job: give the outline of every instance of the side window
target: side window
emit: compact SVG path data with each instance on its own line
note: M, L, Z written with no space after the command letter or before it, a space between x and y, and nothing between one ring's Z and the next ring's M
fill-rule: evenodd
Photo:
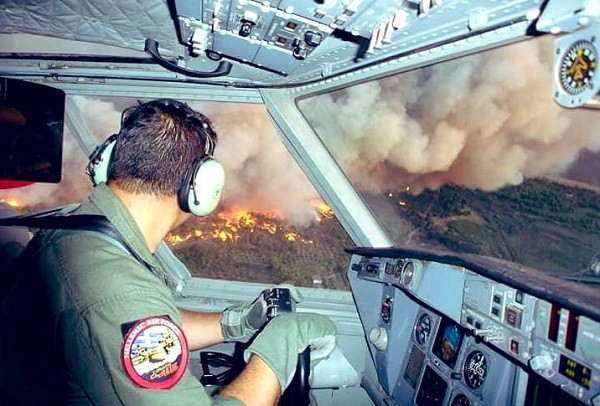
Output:
M87 161L87 156L81 149L71 133L65 127L63 137L62 177L60 183L35 183L21 188L0 190L0 202L4 202L12 206L22 213L46 209L84 200L91 190L91 185L85 172Z
M343 250L354 245L331 210L322 200L283 146L263 106L257 105L189 102L190 106L211 118L219 136L216 157L225 167L226 182L222 200L216 210L208 216L191 218L167 236L167 242L175 254L186 264L193 276L209 278L273 284L287 282L300 286L334 289L349 289L345 275L350 256ZM39 184L0 193L0 199L12 199L35 210L85 200L91 189L90 181L85 174L87 159L71 135L66 130L63 160L63 181L59 184ZM138 102L134 99L78 97L75 100L88 126L99 142L119 131L121 111Z
M174 252L188 267L194 276L264 283L291 282L298 286L334 289L349 289L345 275L350 256L343 250L354 245L331 210L322 200L283 146L263 106L258 105L190 103L193 107L207 115L213 122L219 137L216 158L222 162L226 172L226 183L222 201L216 211L209 216L192 218L175 230L167 239Z

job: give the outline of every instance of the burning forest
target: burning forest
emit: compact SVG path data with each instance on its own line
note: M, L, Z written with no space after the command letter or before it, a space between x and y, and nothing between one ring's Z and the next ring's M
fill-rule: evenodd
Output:
M239 208L218 211L208 216L192 218L167 235L165 240L175 254L188 268L194 277L232 280L272 284L287 282L299 286L336 289L349 289L345 273L349 259L345 249L354 245L335 217L331 208L322 202L316 200L311 203L315 221L299 226L290 222L278 211L262 212ZM16 198L4 197L0 202L9 206L19 213L25 214L33 211L30 206Z
M264 213L238 208L223 211L204 217L193 218L167 236L167 242L175 253L186 265L194 276L201 277L265 283L272 284L289 282L299 286L320 287L334 289L348 289L345 273L349 258L344 249L352 246L352 242L334 216L330 208L325 203L313 202L315 221L307 225L293 225L287 221L278 213L273 211Z
M256 232L265 232L277 238L281 238L291 242L299 242L305 244L314 244L313 240L304 237L295 229L284 221L281 214L276 211L272 211L264 213L253 213L246 209L237 208L226 211L219 211L215 216L193 220L183 225L176 231L167 235L166 241L172 246L188 241L213 239L225 242L236 242L242 236ZM314 202L315 212L315 220L320 223L323 219L328 220L333 219L333 212L329 206L321 202Z
M18 199L14 198L0 198L0 203L5 204L9 206L18 211L22 211L23 209L23 205Z

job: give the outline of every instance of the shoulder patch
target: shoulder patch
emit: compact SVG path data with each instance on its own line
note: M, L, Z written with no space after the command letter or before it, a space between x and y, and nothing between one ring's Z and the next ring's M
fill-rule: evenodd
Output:
M154 389L168 389L172 387L179 381L186 370L189 356L187 342L182 330L167 316L154 316L137 321L128 330L124 337L121 354L123 366L128 377L137 385L143 388Z

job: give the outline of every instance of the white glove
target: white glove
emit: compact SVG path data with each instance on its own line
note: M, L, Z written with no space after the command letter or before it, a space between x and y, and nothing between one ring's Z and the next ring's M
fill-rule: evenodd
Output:
M255 335L257 331L265 325L268 320L267 313L269 306L266 299L265 289L253 302L233 305L224 310L223 315L220 322L223 335L225 341L233 341L246 342ZM299 303L303 298L299 291L293 285L283 284L276 287L290 289L290 297L294 303Z
M311 369L317 361L327 357L334 350L336 343L336 328L334 324L328 317L314 313L294 313L279 315L270 321L244 352L246 362L253 353L260 357L274 371L277 376L283 391L290 383L295 373L299 354L303 352L306 348L310 347Z

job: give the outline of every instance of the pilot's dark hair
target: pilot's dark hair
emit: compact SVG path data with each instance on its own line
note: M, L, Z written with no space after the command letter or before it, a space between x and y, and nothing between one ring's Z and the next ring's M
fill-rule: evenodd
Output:
M218 138L209 119L184 103L169 99L161 99L140 104L129 108L123 112L121 127L109 166L108 183L115 182L119 188L131 193L141 193L159 196L171 196L176 195L185 174L190 169L195 158L207 154L211 156Z

